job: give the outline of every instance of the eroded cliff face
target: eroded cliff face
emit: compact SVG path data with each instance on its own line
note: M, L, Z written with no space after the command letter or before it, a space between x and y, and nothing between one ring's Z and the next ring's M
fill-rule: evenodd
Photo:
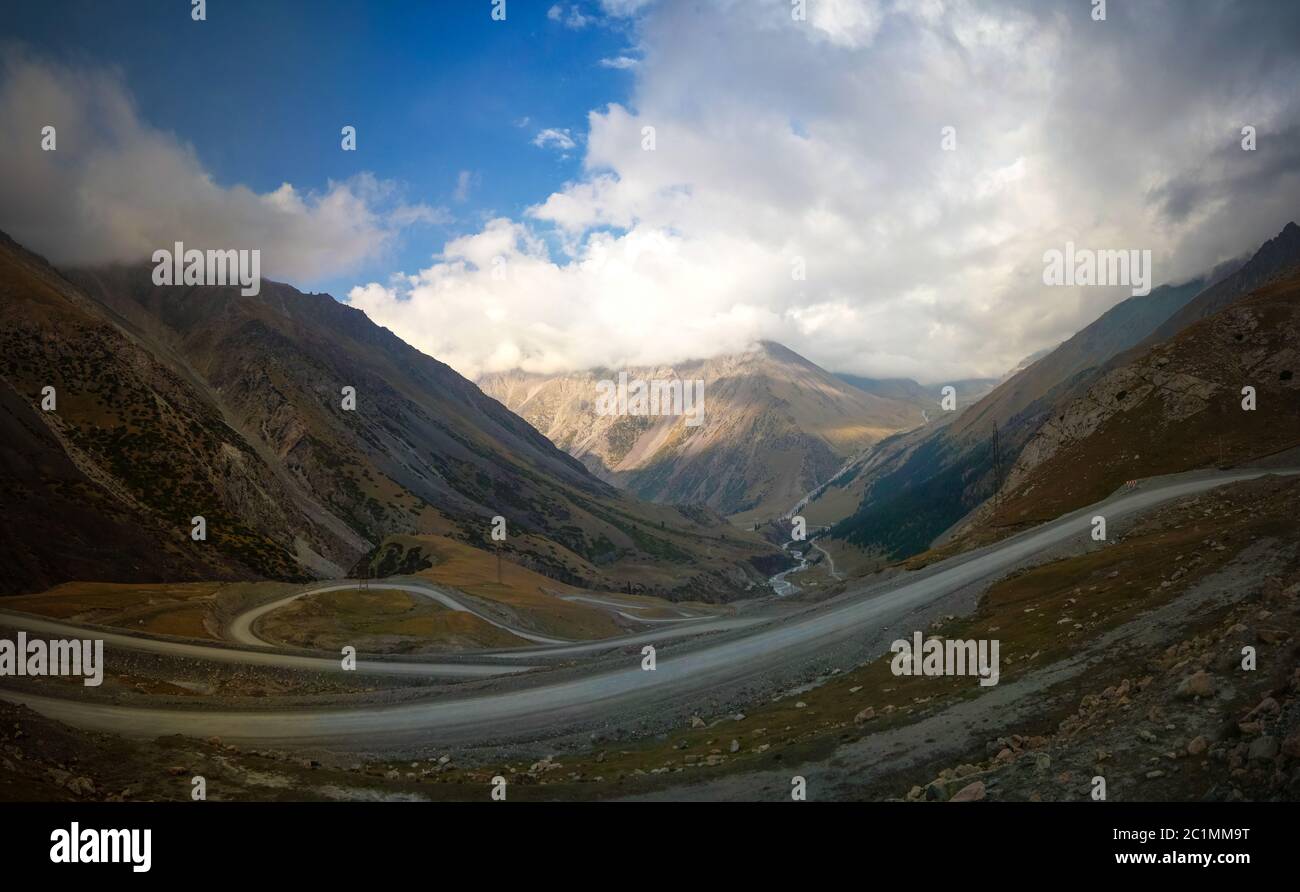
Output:
M1207 410L1212 398L1223 386L1195 375L1168 369L1169 358L1161 357L1149 362L1137 363L1109 373L1090 389L1086 396L1073 402L1062 415L1046 422L1026 446L1008 476L1006 486L1012 490L1023 484L1038 467L1066 448L1087 439L1115 415L1128 412L1149 413L1154 424L1171 425Z
M982 523L1017 524L1045 519L1103 498L1128 480L1204 468L1258 461L1300 445L1300 388L1295 377L1300 368L1300 273L1264 287L1107 373L1042 425L1018 457L996 502L987 504L966 526Z

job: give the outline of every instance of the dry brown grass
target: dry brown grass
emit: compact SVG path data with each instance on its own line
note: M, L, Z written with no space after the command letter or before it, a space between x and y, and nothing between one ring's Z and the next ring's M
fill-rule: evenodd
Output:
M684 603L674 605L662 599L646 596L631 596L619 593L591 592L564 584L503 558L501 562L501 582L497 581L498 566L495 554L442 537L410 536L393 538L407 548L417 544L435 564L420 572L419 576L501 605L520 620L520 625L543 634L575 640L591 640L624 634L625 630L609 610L594 604L564 600L556 595L577 594L647 606L656 609L628 612L650 618L667 616L675 605L703 609L703 605Z
M378 589L363 591L351 589L308 596L272 613L263 622L260 633L268 639L288 645L315 649L336 650L348 644L366 653L408 653L436 649L450 650L520 646L529 643L469 613L451 610L429 599L408 592Z
M70 582L58 586L44 593L6 598L0 605L6 608L63 620L83 622L157 634L218 640L205 621L211 617L210 608L217 593L227 585L223 583L130 584Z

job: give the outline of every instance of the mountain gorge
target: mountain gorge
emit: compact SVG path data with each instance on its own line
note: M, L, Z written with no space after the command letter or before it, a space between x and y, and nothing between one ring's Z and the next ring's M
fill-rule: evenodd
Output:
M1231 261L1188 283L1154 289L1149 296L1126 299L1045 356L1008 379L982 399L924 429L889 439L874 447L808 506L806 513L816 522L823 514L830 523L852 503L856 510L837 524L831 535L889 560L920 552L977 508L1004 483L1016 460L1050 419L1057 419L1101 377L1140 354L1155 340L1237 300L1264 283L1277 280L1300 261L1300 229L1291 224L1247 261ZM1027 454L1043 451L1040 444Z
M642 504L596 478L473 384L331 297L265 281L258 297L243 297L237 287L155 287L147 265L61 271L7 239L0 246L0 289L4 326L0 372L0 421L11 434L3 448L6 590L31 592L71 578L128 581L344 576L392 536L437 535L486 548L493 516L507 518L506 557L567 582L717 598L746 591L764 577L750 562L772 557L772 547L737 533L711 512ZM41 412L38 400L45 385L57 389L57 409ZM208 541L191 541L191 516L207 520ZM344 387L356 388L355 411L343 407ZM57 530L81 543L41 534Z

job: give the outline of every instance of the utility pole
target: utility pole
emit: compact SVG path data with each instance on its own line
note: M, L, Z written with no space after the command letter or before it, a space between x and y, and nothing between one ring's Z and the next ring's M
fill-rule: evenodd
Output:
M502 557L500 544L498 543L496 548L497 556L497 580L498 584L502 584Z

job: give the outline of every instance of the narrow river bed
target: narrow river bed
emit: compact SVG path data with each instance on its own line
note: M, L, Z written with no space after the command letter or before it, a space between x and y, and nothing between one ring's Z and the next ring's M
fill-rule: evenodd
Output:
M799 565L772 576L769 581L778 597L787 597L800 591L799 587L793 583L788 581L786 577L807 569L809 562L806 556L811 549L806 549L803 557L801 557ZM791 545L795 544L795 540L790 540L782 548L788 553Z

